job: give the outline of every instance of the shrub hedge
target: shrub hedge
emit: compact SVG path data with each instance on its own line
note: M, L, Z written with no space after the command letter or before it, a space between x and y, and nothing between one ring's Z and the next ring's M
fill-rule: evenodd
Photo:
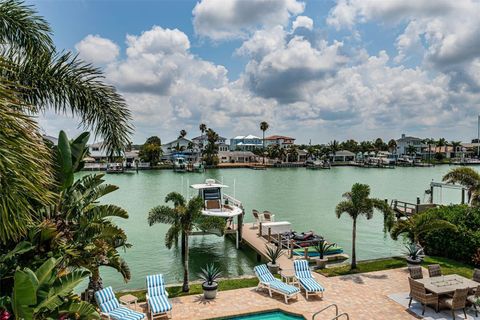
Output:
M478 248L480 248L480 208L470 207L466 205L449 205L431 209L442 218L456 225L458 229L456 232L447 232L443 230L433 231L425 235L422 240L425 250L428 255L432 255L441 256L468 263L473 264L472 258Z

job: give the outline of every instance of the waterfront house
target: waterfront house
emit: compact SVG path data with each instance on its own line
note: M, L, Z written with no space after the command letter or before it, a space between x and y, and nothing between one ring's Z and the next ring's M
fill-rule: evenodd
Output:
M356 156L355 153L351 152L347 150L341 150L334 153L336 154L332 153L329 154L329 158L331 162L343 162L354 161Z
M401 138L396 140L396 149L394 153L398 155L399 156L406 155L408 150L407 150L409 146L411 146L415 147L415 153L420 154L421 154L426 145L422 143L422 139L416 137L408 136L404 135L406 134L402 134Z
M108 162L109 157L104 146L104 142L102 141L103 142L98 142L88 145L89 153L89 157L94 159L96 163L107 162Z
M169 142L162 145L162 160L172 161L174 157L178 156L182 156L188 161L194 162L199 160L201 157L201 151L196 143L186 138L182 137Z
M295 139L295 138L285 136L277 135L273 135L265 138L265 143L266 147L276 145L282 148L286 148L292 145L294 145Z
M230 139L230 151L252 151L259 148L263 148L263 142L262 138L252 135L248 135L246 136L237 136L233 138Z
M205 149L205 148L208 143L208 137L206 134L199 136L192 139L192 140L195 144L203 149ZM229 146L226 142L227 139L225 137L219 136L217 141L216 143L218 146L218 151L227 151L229 150Z
M248 163L257 162L260 160L259 159L255 154L250 151L219 151L218 155L220 163Z

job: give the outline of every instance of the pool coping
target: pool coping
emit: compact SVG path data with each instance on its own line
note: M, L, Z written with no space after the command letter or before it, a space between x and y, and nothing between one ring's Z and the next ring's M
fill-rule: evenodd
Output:
M295 316L300 317L306 320L308 319L302 314L297 313L280 308L276 307L278 308L267 309L260 311L254 311L246 312L238 314L230 315L226 317L218 317L210 319L212 320L228 320L228 317L240 317L258 314L260 314L272 312L282 312L292 316Z

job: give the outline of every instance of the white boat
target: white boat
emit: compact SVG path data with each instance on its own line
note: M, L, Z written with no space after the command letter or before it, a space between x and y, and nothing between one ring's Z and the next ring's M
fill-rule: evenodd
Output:
M124 172L124 168L122 163L108 163L107 165L106 172L109 173L122 173Z
M396 159L395 158L390 152L384 151L379 151L377 154L377 156L380 160L381 163L387 165L393 165L396 163Z
M177 172L184 172L188 169L187 168L188 163L184 157L176 157L174 160L173 167L174 165L174 171Z
M192 184L190 187L198 191L198 195L204 200L204 207L202 211L202 215L228 218L232 218L241 215L243 211L242 203L238 200L222 192L222 189L227 188L229 186L219 183L213 179L206 179L205 183L197 184Z

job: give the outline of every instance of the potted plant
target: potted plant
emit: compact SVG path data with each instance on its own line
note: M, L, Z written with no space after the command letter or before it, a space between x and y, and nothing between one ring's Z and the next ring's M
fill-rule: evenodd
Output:
M280 266L277 263L278 258L282 256L284 252L280 246L277 246L273 248L267 245L266 246L266 252L268 259L269 257L270 262L266 263L268 268L272 274L277 274L279 270Z
M420 265L423 260L423 249L415 243L411 243L405 246L407 250L405 252L407 256L406 257L407 262L408 266L411 266Z
M319 257L316 260L316 264L318 269L323 269L325 268L328 261L329 260L323 256L328 252L328 250L333 247L336 246L336 243L329 243L325 240L323 239L319 241L315 247L315 250L319 253Z
M220 270L213 264L207 264L205 268L202 268L200 273L198 275L204 282L202 283L202 287L205 299L213 299L216 297L218 286L218 282L216 281L221 275Z

